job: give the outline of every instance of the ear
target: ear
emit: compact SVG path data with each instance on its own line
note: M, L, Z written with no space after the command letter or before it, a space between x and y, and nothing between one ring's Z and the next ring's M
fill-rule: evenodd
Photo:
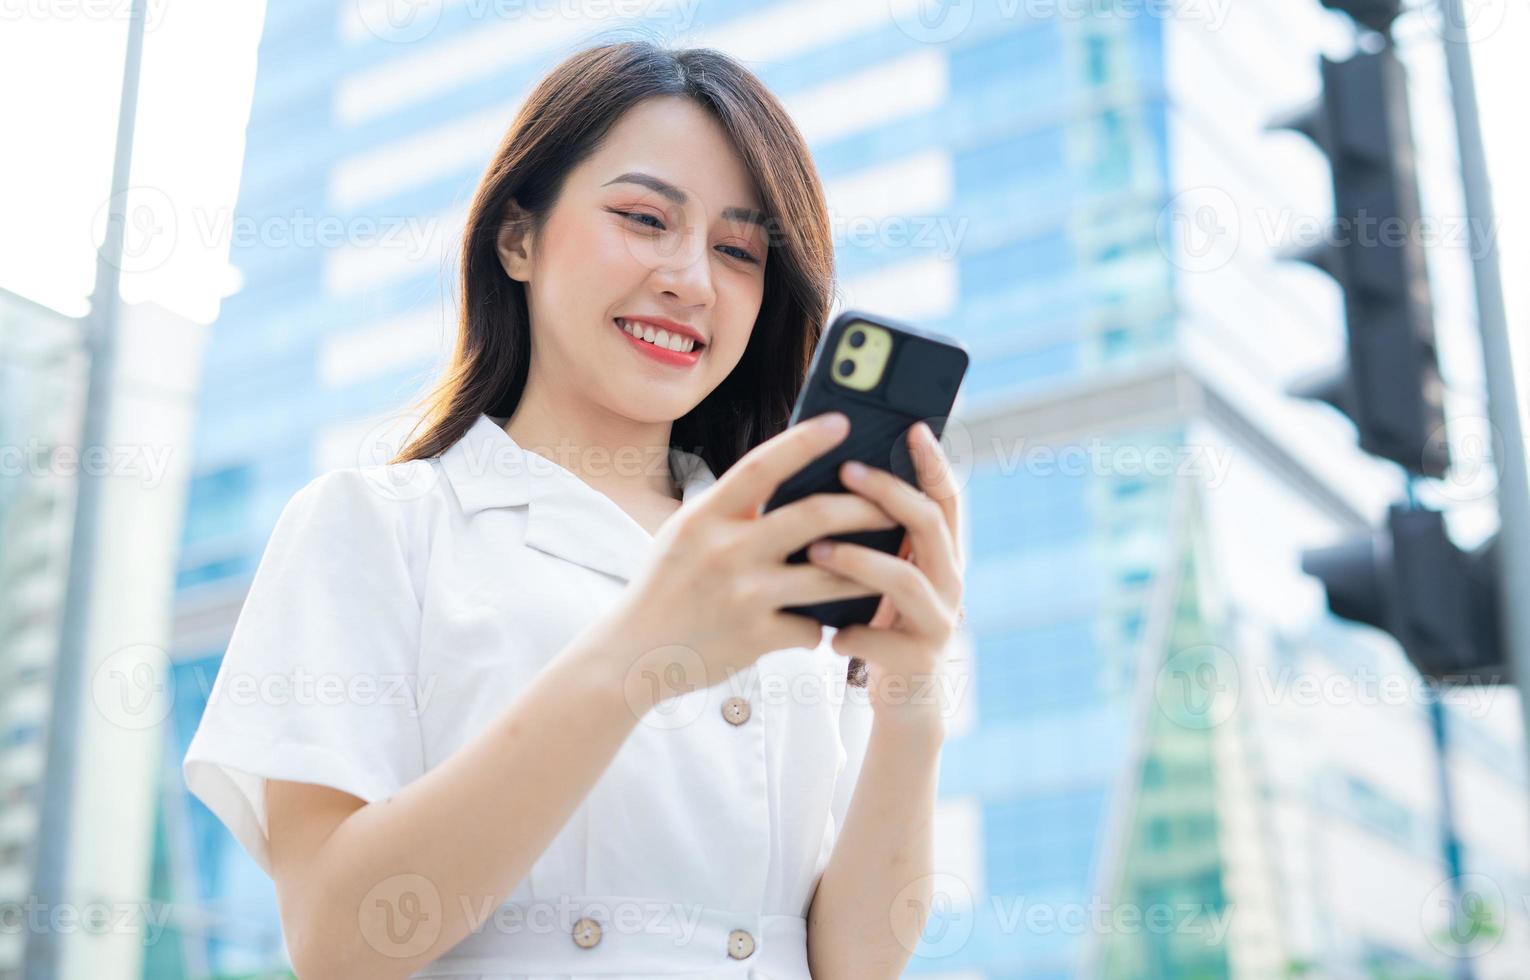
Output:
M533 238L529 213L525 211L512 199L501 222L496 238L496 249L501 265L509 277L522 282L529 281L531 275Z

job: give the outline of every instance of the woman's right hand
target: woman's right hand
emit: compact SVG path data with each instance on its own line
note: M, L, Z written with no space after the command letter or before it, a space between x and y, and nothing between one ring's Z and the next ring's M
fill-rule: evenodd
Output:
M791 647L817 647L822 625L808 616L779 611L783 607L873 594L863 585L810 563L786 563L785 556L821 537L851 531L898 527L882 508L855 493L816 493L763 514L761 510L780 484L844 439L850 425L843 413L829 412L790 427L746 453L704 493L683 505L661 527L654 551L603 624L613 648L624 651L623 679L629 703L642 708L684 691L720 683L751 666L764 652Z

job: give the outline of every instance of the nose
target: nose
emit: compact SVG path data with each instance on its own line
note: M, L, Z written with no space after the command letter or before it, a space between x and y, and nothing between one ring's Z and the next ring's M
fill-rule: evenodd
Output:
M651 277L655 286L674 298L677 303L686 306L709 306L715 301L715 288L712 280L710 251L707 247L704 233L687 232L667 260L656 265Z

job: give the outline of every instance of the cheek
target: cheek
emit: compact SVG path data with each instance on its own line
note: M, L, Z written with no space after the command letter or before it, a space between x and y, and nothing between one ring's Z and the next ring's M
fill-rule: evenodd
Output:
M623 284L642 274L643 270L630 249L620 228L598 218L565 222L550 239L556 242L552 259L559 285L556 289L561 302L600 302L602 297L625 288Z
M716 324L720 340L717 351L725 356L720 359L730 368L740 360L747 346L761 308L763 296L763 282L759 278L751 282L741 278L719 288Z

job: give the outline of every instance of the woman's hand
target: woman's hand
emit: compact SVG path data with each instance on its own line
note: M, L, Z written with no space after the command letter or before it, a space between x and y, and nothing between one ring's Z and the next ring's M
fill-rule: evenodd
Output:
M843 440L850 424L842 412L830 412L789 428L747 452L705 493L683 505L662 525L652 557L598 628L604 629L602 644L620 652L628 702L638 711L673 695L723 682L771 650L819 645L823 627L811 617L781 611L782 607L872 595L878 590L810 562L789 564L785 556L820 537L848 531L895 528L899 523L871 501L855 494L818 492L766 513L760 513L780 484Z
M887 470L847 463L841 467L841 483L874 504L908 530L898 557L859 544L821 541L809 548L810 563L866 585L868 592L883 594L883 600L869 624L841 627L831 640L835 651L866 660L869 701L879 721L920 726L933 725L943 732L939 680L944 657L959 620L964 582L958 490L945 454L927 424L921 421L909 429L908 442L919 483L917 488Z

